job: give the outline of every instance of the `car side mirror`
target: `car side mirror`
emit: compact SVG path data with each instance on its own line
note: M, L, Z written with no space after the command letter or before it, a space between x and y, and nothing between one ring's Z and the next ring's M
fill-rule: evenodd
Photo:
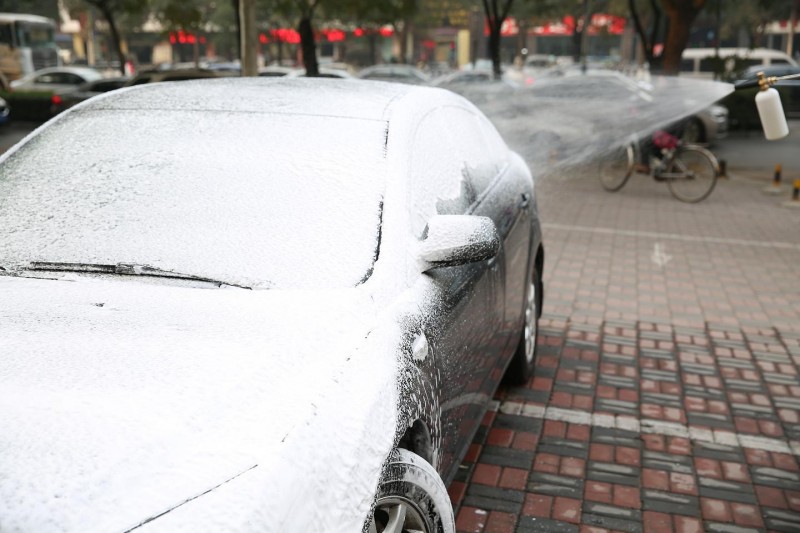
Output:
M466 215L435 215L428 221L427 236L420 246L419 257L422 262L422 273L437 268L455 266L482 261L494 257L498 252L500 245L500 239L495 224L490 217Z

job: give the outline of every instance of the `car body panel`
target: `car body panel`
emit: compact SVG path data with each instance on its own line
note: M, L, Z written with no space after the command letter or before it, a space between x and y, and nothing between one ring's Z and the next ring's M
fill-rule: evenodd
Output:
M322 389L355 352L373 326L373 304L363 291L283 291L211 290L190 285L165 286L129 279L120 281L77 276L67 281L1 277L0 284L7 305L0 315L5 330L0 345L5 352L0 395L4 477L27 480L27 492L50 496L36 500L36 512L18 513L0 503L5 527L44 531L51 522L68 529L85 529L85 516L103 517L91 526L96 531L126 529L224 481L256 465L267 470L276 459L293 460L282 441L312 417ZM0 502L12 502L16 486L0 482ZM308 336L304 324L314 323L320 335Z

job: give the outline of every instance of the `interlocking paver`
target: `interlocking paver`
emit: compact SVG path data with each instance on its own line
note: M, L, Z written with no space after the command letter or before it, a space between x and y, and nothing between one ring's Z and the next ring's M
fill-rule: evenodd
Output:
M705 203L690 206L673 200L657 183L636 178L617 195L603 192L591 177L577 175L560 180L545 179L538 189L547 247L547 296L540 332L535 376L524 386L501 388L450 492L458 513L458 531L573 532L800 532L800 229L800 211L782 209L760 193L760 183L742 178L723 181ZM670 258L666 263L652 260L655 245Z

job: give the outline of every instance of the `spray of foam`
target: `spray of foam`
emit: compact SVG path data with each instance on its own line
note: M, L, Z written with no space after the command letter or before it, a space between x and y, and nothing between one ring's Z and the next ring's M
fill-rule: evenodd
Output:
M703 111L733 90L732 84L711 81L661 76L633 77L612 71L577 72L543 76L521 85L504 83L473 84L450 88L468 98L490 118L511 147L524 157L536 175L558 175L567 166L587 163L614 147L627 142L633 137L644 137L657 129L668 127L677 121Z

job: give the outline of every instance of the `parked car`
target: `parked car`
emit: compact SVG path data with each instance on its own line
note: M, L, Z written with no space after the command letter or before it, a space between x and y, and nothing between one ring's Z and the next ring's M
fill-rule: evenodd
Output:
M0 97L0 125L7 123L9 119L10 113L10 108L6 100Z
M52 67L39 70L19 79L11 81L11 86L12 90L19 91L23 90L30 91L50 91L56 93L60 93L69 90L74 90L79 86L87 82L101 79L103 77L101 73L94 69L89 67L67 67Z
M357 78L351 74L347 70L334 68L319 67L319 73L318 78L354 79ZM295 69L287 73L286 76L291 78L296 77L306 77L306 71L303 67L298 69Z
M449 89L459 93L464 90L469 90L479 85L487 86L491 85L496 86L501 86L505 89L515 89L521 87L523 80L513 74L513 68L507 68L499 81L495 80L492 69L478 68L472 69L465 69L454 71L434 79L430 85Z
M410 65L400 64L381 64L364 68L357 73L357 77L364 79L395 82L415 84L429 84L431 80L429 75L417 68Z
M9 104L13 110L13 119L19 120L44 121L61 112L65 108L63 100L65 95L77 91L83 84L104 79L102 74L93 68L77 66L55 67L42 69L22 78L12 81L10 91L5 93Z
M794 119L800 118L800 77L794 79L782 80L772 85L779 93L786 117ZM748 89L740 89L731 94L726 100L731 107L736 119L740 120L744 114L745 120L750 117L752 122L761 124L755 115L755 106L754 102L758 87ZM763 72L766 77L781 77L793 75L800 75L800 66L786 65L757 65L748 68L735 83L738 84L757 81L759 72Z
M226 75L217 71L204 69L192 68L177 68L175 69L159 69L143 71L134 76L126 85L131 86L158 82L195 80L200 79L226 77Z
M65 109L90 98L109 91L118 89L127 85L130 80L129 76L116 76L118 77L103 78L85 83L79 86L76 90L65 93L61 96L61 108Z
M588 69L584 72L580 66L571 66L553 71L548 75L538 78L531 91L539 98L551 98L561 100L571 100L581 104L588 104L594 109L612 102L616 104L623 102L629 107L627 111L632 117L648 115L648 109L653 107L653 101L661 97L672 99L679 98L677 83L708 83L700 80L694 82L675 79L662 78L663 87L654 87L651 83L641 81L617 71L608 69ZM711 144L727 135L729 129L728 110L724 105L717 103L702 108L695 112L679 118L669 129L682 132L682 138L684 142ZM681 102L681 107L695 105L688 102ZM692 94L687 89L681 93Z
M513 381L526 381L532 370L542 298L543 244L531 172L480 111L453 92L409 85L339 80L228 78L135 86L88 100L62 113L0 157L0 198L14 209L0 209L0 428L0 508L4 531L125 531L313 531L330 526L337 531L384 531L390 519L396 531L455 532L454 518L447 492L503 374Z
M737 63L749 66L759 65L774 66L797 66L796 61L783 51L766 48L712 48L686 48L682 54L680 66L680 76L712 79L716 75L723 74L720 70L730 73L735 69Z
M293 67L278 65L271 65L260 68L258 72L258 76L263 77L280 77L285 76L291 72L298 70L297 68Z
M682 141L690 143L710 144L715 141L726 137L729 129L729 112L726 106L718 104L713 104L685 118L680 121L680 129L682 132Z

